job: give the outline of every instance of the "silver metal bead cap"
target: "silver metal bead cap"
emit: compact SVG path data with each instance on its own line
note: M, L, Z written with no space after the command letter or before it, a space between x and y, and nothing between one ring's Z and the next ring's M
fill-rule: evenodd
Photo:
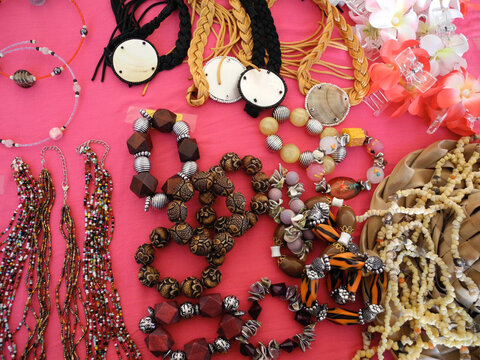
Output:
M138 158L139 157L144 156L148 158L152 155L151 154L149 151L140 151L142 152L137 152L139 153L134 154L134 158Z
M163 208L168 204L168 200L167 196L163 193L158 193L152 196L151 199L151 204L154 208L158 209L162 209Z
M339 146L335 152L330 155L335 161L336 163L340 163L341 162L346 158L347 154L347 149L343 146Z
M273 111L272 116L280 123L284 122L285 121L289 118L290 114L290 110L285 106L281 105L279 106L277 106Z
M275 135L269 135L266 139L266 144L268 149L275 152L281 150L283 146L283 142L281 138L279 136Z
M187 358L185 352L177 350L177 351L172 352L170 355L170 360L186 360Z
M181 173L188 179L192 177L198 170L198 166L195 161L186 161L182 166L182 168Z
M215 339L213 344L214 348L217 353L226 353L230 348L230 342L223 338L219 337Z
M312 152L310 151L304 151L306 152L302 152L300 156L299 161L302 166L306 168L307 167L314 161L314 157Z
M145 133L149 130L150 126L150 122L145 118L144 117L140 117L134 121L133 130L137 132Z
M194 305L190 302L184 302L186 303L181 304L178 311L179 311L180 318L181 317L185 319L189 319L193 317L195 314L195 309Z
M177 121L173 126L173 131L177 136L179 138L184 138L189 137L189 127L187 123L183 121Z
M140 156L140 157L135 158L134 163L134 168L137 173L148 172L149 172L151 168L151 164L149 158L148 158L144 156Z
M306 125L306 130L309 135L318 135L323 131L323 127L320 121L319 121L315 119L309 119Z

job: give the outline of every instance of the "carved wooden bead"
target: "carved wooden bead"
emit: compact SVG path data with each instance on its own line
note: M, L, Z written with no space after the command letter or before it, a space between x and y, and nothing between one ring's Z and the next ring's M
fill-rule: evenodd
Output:
M172 299L176 297L180 294L180 286L177 280L173 278L169 277L162 279L157 285L157 289L163 298L167 299Z
M215 178L219 176L225 176L226 174L222 167L218 165L213 165L209 170L209 172L213 174Z
M193 228L187 223L181 222L183 223L178 223L173 226L170 231L171 237L177 244L182 245L187 244L191 239L193 235Z
M171 132L176 121L176 114L166 109L157 109L153 115L151 123L152 123L152 127L160 131L160 132L167 133Z
M212 192L210 191L206 191L208 192L200 193L199 198L199 200L202 205L206 205L209 206L213 205L216 199L216 195Z
M205 192L209 191L213 185L214 181L214 175L210 172L205 171L201 171L192 176L192 182L195 189L196 190L202 193Z
M159 274L158 270L151 266L147 265L141 267L140 270L138 274L138 278L142 284L148 287L152 287L156 285L158 282L159 278Z
M154 261L155 251L154 247L150 244L146 243L139 246L135 254L135 260L138 264L145 265L149 265Z
M146 151L150 152L153 147L150 134L148 133L134 132L129 138L127 141L127 146L130 154L134 155L135 154L142 151Z
M229 233L225 232L221 232L216 235L213 240L212 247L213 251L218 255L223 255L230 251L233 247L235 242L234 238Z
M202 279L203 285L207 288L213 288L217 286L221 282L222 276L221 272L220 271L217 267L210 266L206 268L205 268L202 273Z
M195 277L188 277L182 282L181 286L181 290L184 296L188 297L189 298L197 298L201 295L203 291L203 287L201 281Z
M210 264L214 266L218 266L222 265L225 260L225 255L220 255L216 254L213 252L212 252L208 254L206 258L209 264Z
M203 236L211 237L211 234L207 227L201 226L200 226L194 229L193 237L194 236L198 236L196 235Z
M246 201L245 198L242 193L238 192L234 192L226 197L226 205L228 210L233 213L240 213L240 214L245 212L246 205Z
M257 221L258 221L258 217L255 213L251 211L246 211L245 214L248 220L249 224L249 228L251 228L256 225Z
M172 195L173 199L179 200L184 202L188 201L193 197L194 193L194 189L193 185L191 181L182 179L178 184L175 189Z
M269 177L263 172L259 171L252 177L251 182L252 188L257 192L262 193L266 192L269 188Z
M168 243L170 239L170 230L164 227L158 227L154 229L153 229L149 237L152 244L154 246L157 248L161 248L165 247Z
M178 175L173 175L165 181L165 182L162 186L162 190L168 197L172 198L172 197L176 190L179 185L180 184L185 181Z
M227 172L233 172L237 170L241 167L242 163L241 159L240 158L237 154L233 152L229 152L229 153L224 154L221 159L219 165Z
M242 162L243 168L248 175L253 175L257 173L262 170L262 163L260 159L255 157L251 155L246 155L242 160Z
M218 217L214 225L214 230L217 234L226 231L227 217L223 216L219 217Z
M210 236L203 234L199 234L201 235L197 235L193 236L191 240L189 245L190 247L190 251L194 254L200 256L205 256L209 253L211 252L212 246L212 242L213 242Z
M211 227L214 225L216 218L216 213L214 209L212 207L208 206L203 206L197 211L196 215L197 221L198 221L200 225L207 227Z
M226 231L227 231L234 237L240 237L250 228L248 218L244 215L237 214L233 214L233 215L227 218L226 225Z
M284 238L286 227L284 224L278 224L274 232L273 239L273 243L278 246L282 246L286 245Z
M268 207L269 205L268 198L265 194L261 193L256 193L253 197L250 203L250 207L252 211L256 214L260 215L264 214L268 212Z
M215 194L219 196L223 196L225 197L232 193L234 193L233 192L235 188L233 183L229 178L225 176L220 176L222 177L218 177L214 184L212 188Z
M167 210L167 215L170 221L177 223L183 222L186 220L187 216L187 208L185 204L181 201L177 200L174 200L169 203Z

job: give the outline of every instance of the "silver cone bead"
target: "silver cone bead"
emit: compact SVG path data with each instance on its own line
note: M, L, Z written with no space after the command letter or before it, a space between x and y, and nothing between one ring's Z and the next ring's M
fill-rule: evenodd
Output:
M312 152L310 151L304 151L306 152L302 152L299 159L301 165L306 168L307 167L314 161L314 157Z
M173 131L177 136L177 142L178 140L179 139L187 138L190 136L189 131L189 127L187 123L183 121L177 121L173 126Z
M137 132L145 133L149 130L150 126L150 122L145 118L143 117L139 117L141 118L136 119L133 126L133 130Z
M166 195L163 193L158 193L154 195L151 198L150 202L153 207L157 209L161 209L165 207L168 203L168 199Z
M347 154L347 149L343 146L339 146L335 152L330 155L335 161L336 163L340 163L341 162L346 158Z
M281 123L285 121L289 118L290 114L290 110L285 106L281 105L274 108L272 116L280 123Z
M151 168L151 164L149 158L144 156L140 156L140 157L135 158L134 163L134 168L137 173L148 172L149 172Z
M269 135L266 139L266 143L269 150L274 151L279 151L281 150L283 146L283 142L282 140L279 136L275 135Z
M198 167L195 161L186 161L182 166L181 174L180 172L179 175L183 178L189 179L190 178L198 171Z
M315 119L309 119L306 125L306 130L309 135L319 135L323 131L323 127L320 121L319 121Z

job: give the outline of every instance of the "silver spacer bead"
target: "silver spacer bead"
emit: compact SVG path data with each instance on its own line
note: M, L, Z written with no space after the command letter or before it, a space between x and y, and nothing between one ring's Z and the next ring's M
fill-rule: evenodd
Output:
M149 172L151 168L151 164L149 158L142 156L135 158L134 163L134 168L137 173Z
M306 125L306 130L309 135L319 135L323 131L323 127L320 121L319 121L315 119L309 119Z
M238 310L239 306L240 305L239 300L236 296L232 295L227 295L223 300L223 308L228 312L234 312Z
M345 159L347 155L347 151L346 147L342 146L339 146L335 152L330 155L335 161L336 163L340 163L341 162Z
M299 161L302 166L306 168L307 167L314 161L313 153L310 151L304 151L306 152L302 152L300 156Z
M198 170L198 166L195 161L187 161L182 165L182 169L181 172L178 173L179 176L186 180L191 178Z
M190 137L189 128L188 124L186 122L182 121L177 121L173 126L173 131L177 136L177 142L185 138L189 138Z
M139 111L140 115L150 121L152 120L152 118L144 109L140 109Z
M137 132L145 133L149 130L150 126L150 124L149 120L144 117L139 117L141 118L136 119L133 126L133 130Z
M151 197L149 197L151 206L152 206L157 209L161 209L165 207L168 203L169 202L167 196L163 193L157 193Z
M170 360L187 360L187 358L185 352L178 350L177 351L173 351L170 355Z
M213 345L215 352L222 354L222 353L226 353L230 348L230 343L228 340L221 337L219 337L214 340Z
M133 155L135 159L139 157L143 157L142 156L149 158L151 155L152 154L148 151L142 151L140 152L139 152Z
M151 205L151 201L152 197L151 196L147 196L145 200L145 202L144 211L147 212L149 211Z
M280 123L284 122L285 121L289 118L290 114L290 111L286 106L280 105L273 110L272 116Z
M193 317L195 314L195 309L194 305L190 302L186 302L182 304L181 304L178 310L179 314L179 316L185 319L189 319Z
M281 150L283 146L283 142L281 138L277 135L269 135L266 139L266 144L268 149L275 152Z

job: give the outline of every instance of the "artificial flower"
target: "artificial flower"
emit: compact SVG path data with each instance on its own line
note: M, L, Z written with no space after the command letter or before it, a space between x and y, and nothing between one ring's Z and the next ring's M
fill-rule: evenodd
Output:
M454 34L447 38L443 39L436 35L429 34L420 39L420 47L428 52L430 59L431 68L430 73L434 76L443 76L454 70L467 67L467 63L465 59L462 58L463 54L468 50L468 42L466 37L462 34Z

